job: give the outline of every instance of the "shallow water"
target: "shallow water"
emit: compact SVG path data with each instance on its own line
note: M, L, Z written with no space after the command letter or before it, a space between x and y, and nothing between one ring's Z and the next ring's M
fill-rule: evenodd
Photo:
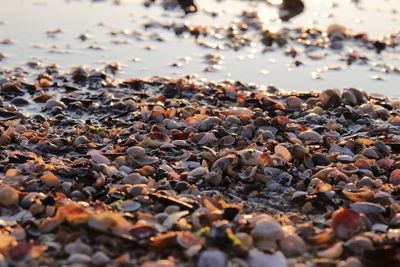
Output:
M324 29L329 25L335 23L347 26L351 32L366 32L371 37L377 39L387 33L394 33L399 27L398 13L400 9L400 4L397 0L379 1L368 0L360 1L331 1L313 0L305 1L307 10L287 23L274 20L277 9L260 2L254 2L233 0L219 1L209 0L197 1L200 11L193 15L184 16L181 10L166 11L161 8L158 2L149 8L144 7L141 1L124 1L120 6L108 1L16 0L2 0L2 7L0 11L0 40L7 38L15 40L15 44L7 45L0 45L0 52L8 56L0 62L0 68L9 68L19 66L29 69L25 63L29 61L40 62L44 65L56 63L66 70L75 65L86 65L90 68L99 68L110 62L118 62L124 66L118 77L138 77L143 78L155 76L181 77L188 74L196 74L200 77L216 81L230 79L267 85L273 84L286 90L321 90L334 87L341 88L350 86L364 89L369 92L392 96L400 96L400 76L399 72L383 73L380 68L373 65L386 64L392 67L399 67L400 63L399 47L387 49L378 55L374 52L349 43L340 51L315 51L321 54L328 53L323 59L313 60L301 52L295 59L306 63L298 67L292 67L294 59L283 54L284 48L278 48L263 54L264 45L257 41L250 47L246 47L240 51L207 49L196 44L193 38L177 38L173 32L158 27L145 30L142 23L169 23L174 22L194 25L229 24L243 10L257 10L266 16L266 27L287 27L291 28L310 25ZM352 49L370 58L369 63L362 65L353 64L349 66L342 59ZM220 70L203 72L208 65L204 62L204 56L210 53L218 54L223 57ZM87 33L94 37L82 42L77 36ZM222 16L212 17L207 11L219 9ZM163 43L154 39L155 34L164 38ZM109 34L124 31L128 34ZM178 63L179 67L171 67L172 63ZM89 46L105 50L88 49ZM214 44L216 40L204 39ZM329 70L338 66L341 70ZM56 31L47 35L46 31Z

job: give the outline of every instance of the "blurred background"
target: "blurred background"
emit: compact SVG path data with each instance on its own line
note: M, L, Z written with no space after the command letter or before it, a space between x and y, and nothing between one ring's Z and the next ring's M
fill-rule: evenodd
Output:
M233 0L110 0L106 1L74 0L2 0L0 12L0 70L19 68L24 71L33 72L51 64L57 64L62 69L68 71L71 67L85 65L90 69L96 68L113 73L116 78L143 78L155 76L182 77L189 75L196 79L221 80L235 80L267 86L271 84L288 91L322 90L328 88L340 88L351 87L362 88L369 92L390 96L400 96L400 42L399 22L400 0L275 0L261 1Z

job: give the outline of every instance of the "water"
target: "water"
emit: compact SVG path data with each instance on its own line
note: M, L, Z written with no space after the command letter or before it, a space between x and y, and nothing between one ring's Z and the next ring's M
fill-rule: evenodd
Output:
M150 8L143 7L141 0L124 1L120 6L107 1L14 0L2 0L2 7L0 11L0 40L7 38L15 40L15 44L7 45L0 45L0 52L9 56L0 62L0 68L8 68L22 66L29 71L26 61L40 61L44 65L56 63L65 71L76 65L86 65L90 68L99 68L110 62L117 62L123 65L122 73L118 74L119 78L134 77L145 78L155 76L181 77L188 74L196 74L203 78L216 81L229 79L266 85L273 84L286 90L322 90L326 88L342 88L350 86L364 89L369 92L392 96L400 96L400 73L383 73L379 64L386 64L392 67L400 67L399 47L387 49L379 54L348 42L342 51L322 50L315 53L327 53L327 56L319 60L312 60L304 53L300 53L295 59L306 63L298 67L293 67L294 59L284 55L282 48L263 53L264 45L256 40L252 46L238 51L228 49L220 50L207 49L196 44L193 38L177 38L173 32L159 28L144 29L143 22L184 23L195 25L229 25L244 10L256 10L273 19L278 9L259 2L232 0L221 1L209 0L196 1L200 11L185 17L180 10L166 11L161 8L158 2ZM399 18L400 4L399 0L385 1L364 0L356 4L352 1L307 0L305 12L286 23L274 20L270 21L266 19L266 27L295 27L311 25L322 28L334 23L346 25L352 33L365 32L372 38L377 39L385 34L394 32L399 29ZM203 71L208 66L204 61L204 56L210 53L215 53L223 57L220 71L208 72ZM349 66L342 60L351 49L369 57L368 63L363 65L353 64ZM220 9L222 16L212 17L206 11ZM94 37L82 42L78 36L86 33ZM162 37L167 41L161 42L154 39L154 34ZM90 49L89 46L105 48L105 50ZM171 67L176 62L181 63L181 67ZM45 31L56 31L60 33L48 34ZM125 30L126 34L111 35ZM203 39L217 44L216 40ZM298 49L305 50L300 46L294 46ZM338 67L341 70L330 70ZM317 75L321 79L314 79Z

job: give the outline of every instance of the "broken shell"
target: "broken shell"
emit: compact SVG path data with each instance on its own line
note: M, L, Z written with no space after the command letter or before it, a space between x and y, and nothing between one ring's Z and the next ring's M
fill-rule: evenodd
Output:
M344 209L342 208L338 210L332 215L332 219L331 226L338 237L342 239L346 239L351 236L360 231L361 229L361 220L359 214L350 209Z
M258 157L259 158L262 154L262 152L252 149L247 149L239 152L240 162L245 165L251 165L253 166L257 164Z

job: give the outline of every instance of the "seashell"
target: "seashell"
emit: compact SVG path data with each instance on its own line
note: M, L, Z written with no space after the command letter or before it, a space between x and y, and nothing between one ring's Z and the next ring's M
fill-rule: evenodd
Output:
M89 141L86 136L79 136L76 138L75 139L73 143L74 146L78 146L83 145L88 143Z
M212 145L215 141L216 143L217 139L213 133L207 133L196 143L199 145Z
M74 254L79 253L87 255L91 255L93 251L92 248L84 243L79 239L78 239L74 242L70 243L65 246L65 252L66 252L71 255Z
M279 240L279 245L286 256L290 256L289 257L302 255L307 249L307 245L306 244L301 237L294 233L289 233L291 234L286 234L284 237Z
M281 157L287 161L291 161L292 157L291 153L286 149L287 148L281 145L276 145L278 146L275 146L274 150L275 154L279 155Z
M379 156L375 150L371 148L367 148L363 150L362 153L362 154L368 158L377 159L379 158Z
M184 147L186 148L191 147L190 144L189 144L184 140L175 140L171 142L173 143L172 144L176 146L177 147Z
M181 232L177 237L177 243L183 248L188 249L191 247L203 244L205 240L204 239L204 238L196 236L197 235L190 233L192 232Z
M72 203L64 206L65 216L66 221L71 225L74 226L85 224L88 222L90 216L86 209L80 205L74 204L76 203ZM59 215L62 216L62 215L63 214Z
M278 240L282 238L284 233L282 228L280 224L272 217L268 215L264 214L263 214L256 216L252 221L253 228L251 232L251 234L255 241L273 241Z
M228 166L232 165L237 163L238 160L236 155L232 154L230 154L215 161L212 167L213 172L218 170L223 171L227 170Z
M369 177L366 176L364 177L363 178L359 180L358 185L362 186L373 187L375 185L374 180Z
M341 102L341 95L339 90L337 89L328 89L326 90L325 90L319 94L319 99L321 100L325 107L330 108L334 108L340 106Z
M350 163L354 162L354 158L352 156L348 155L338 155L336 158L337 161L343 163Z
M390 176L390 180L391 184L394 184L392 185L396 186L400 185L400 169L397 169L393 170Z
M303 160L306 153L307 153L307 149L303 146L299 144L297 144L292 147L291 152L292 156L297 159L302 161Z
M227 259L224 253L218 250L206 250L201 253L198 260L197 266L200 267L225 267L226 265Z
M327 180L330 173L334 170L336 169L330 167L329 168L325 168L319 171L311 177L316 178L318 178L322 180Z
M163 225L164 229L171 229L174 224L183 217L189 214L189 211L181 211L179 212L175 212L171 214L164 220Z
M128 212L132 212L138 210L141 206L141 204L139 202L131 200L127 200L125 201L119 202L117 206L118 210Z
M44 107L46 110L50 110L54 108L55 107L60 107L61 109L65 109L66 107L66 105L62 102L54 99L50 99L48 100L47 100L44 106Z
M134 146L129 148L128 148L126 152L132 156L133 157L141 157L145 156L145 152L144 148L143 148L139 146Z
M209 117L206 119L201 121L199 126L199 130L202 131L208 131L214 128L222 123L222 121L219 117L211 116L213 117Z
M389 123L395 126L400 126L400 116L390 116L388 120Z
M357 202L350 205L350 206L352 210L358 213L370 214L374 214L383 213L386 211L385 208L380 205L375 203L365 202Z
M246 108L234 107L236 108L227 109L221 113L225 114L224 115L243 116L246 116L253 117L254 114L253 111L250 110Z
M316 234L310 237L311 236L306 236L303 238L307 238L308 241L315 245L325 245L331 243L334 239L335 241L335 236L334 231L333 231L330 229L326 229L324 232ZM310 232L310 230L307 230L307 232Z
M88 255L77 253L70 255L67 260L67 263L72 265L81 263L81 264L85 263L90 262L91 258Z
M282 253L282 252L278 251L274 253L264 253L258 250L254 249L249 252L248 261L249 267L287 267L288 265L287 261L285 257Z
M130 223L123 217L119 214L112 212L104 211L92 215L89 220L88 223L89 226L95 229L107 232L111 232L119 235L128 233L131 228L132 228L132 224Z
M361 220L359 214L354 211L350 209L345 209L341 208L333 213L332 217L331 226L335 233L338 238L342 239L346 239L355 234L361 230Z
M373 193L371 190L367 189L352 189L346 188L342 190L342 191L346 197L353 201L358 202L360 202L368 200L372 198L373 197Z
M146 261L139 265L139 267L175 267L177 266L173 261L169 260L160 260L156 261Z
M362 104L366 102L365 93L361 90L354 88L347 88L343 90L342 98L344 102L353 106L357 106Z
M105 253L101 251L97 251L92 255L91 262L92 264L101 266L102 265L106 265L111 260Z
M150 133L146 135L144 139L140 144L146 147L150 147L155 148L159 147L164 144L169 142L170 141L169 137L162 133L158 132L150 132Z
M157 163L159 162L159 158L155 157L144 156L142 157L136 157L133 159L134 163L140 166L152 165Z
M341 171L346 174L349 175L351 175L356 173L360 170L359 169L357 166L351 165L347 165L345 166L341 168L340 167L340 171Z
M356 166L360 169L371 169L371 168L375 163L375 161L370 159L371 160L367 159L364 159L360 158L362 159L357 159L355 163L353 164Z
M315 131L310 130L308 131L302 132L297 136L303 141L313 143L321 143L323 141L323 137Z
M244 180L250 179L256 174L257 168L256 166L252 167L250 166L246 168L243 172L239 173L239 178L242 178L240 179Z
M61 182L53 173L49 172L45 172L40 178L46 185L51 186L57 186L61 184Z
M303 102L304 101L295 96L291 96L287 98L286 98L284 102L289 110L300 110L302 106Z
M220 145L224 146L228 146L235 145L233 144L237 141L236 140L233 136L229 135L227 135L220 139L221 140L217 143Z
M367 237L363 236L357 236L348 240L344 245L348 248L354 253L359 255L365 251L373 248L373 244L371 240Z
M222 182L222 178L223 178L221 174L216 172L210 171L212 172L209 172L204 176L204 180L208 183L214 185L218 185Z
M92 162L96 163L97 164L102 164L109 165L110 163L110 161L106 157L102 155L98 152L91 154L91 158Z
M264 167L269 167L274 165L272 158L269 154L268 152L263 152L257 159L257 165Z
M10 235L5 233L1 233L0 236L0 250L3 250L17 243L17 241L14 237ZM1 264L0 266L2 266Z
M394 164L394 160L392 159L381 159L376 162L379 167L384 169L388 169Z
M202 167L198 167L193 170L189 172L189 176L195 177L199 177L203 176L207 172L206 168Z
M12 187L8 185L0 185L0 205L8 207L8 206L17 205L18 205L19 201L19 195L17 190Z
M269 167L265 167L263 170L265 175L268 177L270 177L274 180L280 183L280 184L284 184L289 185L291 182L293 178L293 176L288 173L276 168Z
M341 242L337 242L336 244L329 248L325 250L317 252L317 256L324 258L334 259L338 258L342 255L343 251L343 243Z
M262 152L252 149L248 149L244 150L241 150L238 154L240 158L240 163L242 163L244 165L249 165L253 166L257 165L258 158L262 155Z
M145 184L149 181L147 179L138 173L133 173L124 177L121 181L122 184Z
M356 155L349 149L350 148L338 146L334 144L331 144L330 146L329 153L338 153L344 155L348 155L352 157Z

